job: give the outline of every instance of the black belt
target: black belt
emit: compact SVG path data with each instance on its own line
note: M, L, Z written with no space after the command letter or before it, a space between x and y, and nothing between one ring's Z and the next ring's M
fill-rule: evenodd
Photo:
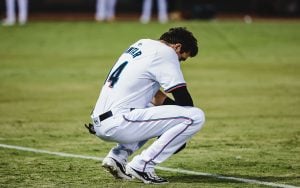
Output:
M100 115L99 116L100 121L103 121L108 118L113 116L113 114L111 110L109 111L108 111ZM134 110L136 108L130 108L130 111Z
M108 118L113 116L112 111L108 111L104 113L99 116L100 121L103 121Z

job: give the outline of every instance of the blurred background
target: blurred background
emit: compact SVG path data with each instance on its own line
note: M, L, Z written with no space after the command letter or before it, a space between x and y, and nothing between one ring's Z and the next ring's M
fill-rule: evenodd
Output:
M212 19L218 17L222 18L243 16L247 15L253 17L260 17L267 18L271 17L290 18L298 18L300 15L300 5L299 0L190 0L186 1L180 0L167 0L169 16L169 20L192 19ZM42 20L73 19L90 20L94 19L94 16L96 0L28 0L29 12L29 20ZM143 1L141 0L118 0L116 6L116 20L131 20L138 19L141 12ZM1 18L5 18L5 0L0 0L0 12ZM157 12L157 1L153 1L153 16L155 16Z

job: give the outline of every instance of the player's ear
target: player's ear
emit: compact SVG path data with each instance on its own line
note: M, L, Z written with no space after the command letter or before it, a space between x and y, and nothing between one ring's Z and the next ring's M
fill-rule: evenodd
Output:
M177 53L181 53L181 49L182 45L180 43L176 43L174 46L174 48L176 52Z

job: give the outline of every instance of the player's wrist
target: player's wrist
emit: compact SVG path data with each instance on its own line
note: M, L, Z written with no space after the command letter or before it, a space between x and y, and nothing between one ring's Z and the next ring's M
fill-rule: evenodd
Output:
M175 101L173 100L168 97L166 97L162 105L176 105Z

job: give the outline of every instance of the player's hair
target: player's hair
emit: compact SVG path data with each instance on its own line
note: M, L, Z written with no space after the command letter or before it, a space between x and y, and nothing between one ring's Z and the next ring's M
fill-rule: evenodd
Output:
M175 28L170 28L168 32L163 33L159 39L160 40L162 40L171 44L175 44L179 43L182 45L181 49L181 53L184 52L190 52L191 57L193 57L197 55L198 51L197 39L193 36L193 34L184 27L173 27Z

